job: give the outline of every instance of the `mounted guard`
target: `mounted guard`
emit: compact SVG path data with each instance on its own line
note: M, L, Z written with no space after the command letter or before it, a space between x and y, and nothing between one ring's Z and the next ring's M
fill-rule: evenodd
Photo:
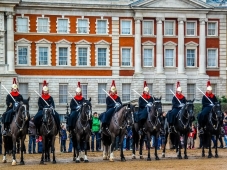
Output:
M38 103L38 111L36 115L34 117L34 123L36 127L37 133L38 134L40 134L40 127L42 123L43 109L46 107L51 107L55 108L55 105L54 100L52 96L50 96L49 91L48 85L45 79L43 82L42 95L40 95L36 92L39 96ZM58 131L60 130L60 120L59 115L53 108L53 112L52 114L57 125Z
M167 118L169 125L169 133L171 133L173 128L174 129L175 129L174 124L175 126L177 115L178 117L179 112L186 103L186 99L184 95L182 93L182 88L180 87L180 83L178 80L177 85L176 93L173 97L172 102L172 110L167 113ZM172 91L171 92L174 94Z
M117 95L117 91L116 87L115 82L116 81L112 80L112 84L108 95L106 99L106 112L102 113L99 118L102 123L102 129L106 129L107 132L110 133L109 128L108 128L112 117L116 111L118 111L122 104L120 97Z

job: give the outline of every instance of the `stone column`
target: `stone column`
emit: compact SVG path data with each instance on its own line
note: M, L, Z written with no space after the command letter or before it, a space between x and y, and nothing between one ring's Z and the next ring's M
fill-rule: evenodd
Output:
M142 74L141 61L141 22L142 18L137 18L139 17L135 18L134 17L135 23L135 42L134 46L135 50L134 48L135 52L135 73L133 74Z
M157 41L156 45L157 43L156 50L156 66L157 72L158 74L162 74L164 73L163 68L163 33L162 35L163 30L163 26L162 21L165 19L163 18L156 18L157 24L157 34L156 43Z
M179 74L183 74L185 73L184 60L184 24L185 18L178 18L178 72Z
M200 32L199 43L199 74L204 74L205 76L206 72L206 54L205 56L206 52L206 40L205 31L206 33L205 26L205 22L208 20L205 18L200 18L200 30L199 34Z
M9 12L8 14L7 12L7 59L8 69L8 73L16 74L15 73L15 69L14 52L14 27L13 16L14 14Z

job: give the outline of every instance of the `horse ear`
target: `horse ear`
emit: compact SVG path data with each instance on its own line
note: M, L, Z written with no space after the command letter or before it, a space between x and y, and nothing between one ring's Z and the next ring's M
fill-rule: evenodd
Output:
M160 96L160 101L162 98L162 96Z
M195 101L195 97L192 101L193 103Z
M89 99L89 102L91 102L91 96Z
M30 97L30 95L27 100L29 103Z

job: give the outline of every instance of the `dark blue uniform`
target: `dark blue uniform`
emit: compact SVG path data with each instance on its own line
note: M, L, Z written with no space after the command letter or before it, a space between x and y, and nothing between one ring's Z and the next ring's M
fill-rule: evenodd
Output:
M75 98L71 100L70 105L71 112L68 119L68 123L69 129L72 129L75 125L80 112L80 109L77 109L77 107L79 105L82 106L82 105L85 100L83 96L81 100L76 99ZM74 99L75 100L77 101L75 103ZM77 105L77 102L78 104L78 105Z
M168 111L167 118L168 122L170 125L171 126L175 124L176 122L176 117L178 113L181 109L183 107L180 107L180 104L176 97L174 96L172 100L172 109L169 113ZM186 100L184 96L182 99L179 99L181 103L186 104Z
M151 96L149 99L145 99L147 100L147 102L141 97L140 97L138 102L139 106L139 107L138 111L139 121L144 120L146 120L148 116L149 107L146 107L148 101L150 104L150 102L153 103L153 99Z
M43 114L42 115L43 109L43 108L47 107L46 101L49 105L49 106L53 106L51 107L55 108L55 104L53 98L50 96L47 100L43 101L44 100L40 97L39 96L38 103L38 108L39 106L37 114L34 117L34 123L37 129L38 128L41 126L42 120L41 122L42 118ZM58 130L60 130L60 121L59 114L54 110L53 116L57 125Z
M213 107L209 105L212 103L208 100L206 96L203 96L202 101L202 111L199 113L197 119L198 117L198 122L201 128L202 127L203 127L205 123L206 120L207 122L209 114L212 108ZM214 104L216 102L218 102L216 97L214 94L213 97L208 97L213 103Z
M117 98L116 97L115 102L114 101L113 100L109 95L106 99L106 103L107 107L106 108L106 112L102 113L99 118L102 123L105 124L109 124L113 115L114 115L116 109L115 107L115 103L116 102L120 103L122 106L122 103L120 98L118 95Z
M13 110L14 102L15 104L14 99L16 102L20 102L23 101L23 98L21 94L20 94L17 96L13 96L14 100L13 101L12 97L8 94L6 98L6 103L7 107L6 111L3 115L2 119L2 123L10 124L12 120L13 116L15 113Z

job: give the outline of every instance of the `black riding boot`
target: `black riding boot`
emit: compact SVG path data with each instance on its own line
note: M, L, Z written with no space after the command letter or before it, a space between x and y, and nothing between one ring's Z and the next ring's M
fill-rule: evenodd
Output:
M2 136L6 136L8 131L8 126L10 126L6 123L4 123L4 129L2 133Z
M138 130L139 135L143 135L144 129L144 124L146 120L147 119L142 119L138 122L139 132Z
M204 134L203 125L202 124L198 124L199 135L200 134Z
M171 123L169 123L169 127L168 132L171 133L172 133L172 128L173 124Z

